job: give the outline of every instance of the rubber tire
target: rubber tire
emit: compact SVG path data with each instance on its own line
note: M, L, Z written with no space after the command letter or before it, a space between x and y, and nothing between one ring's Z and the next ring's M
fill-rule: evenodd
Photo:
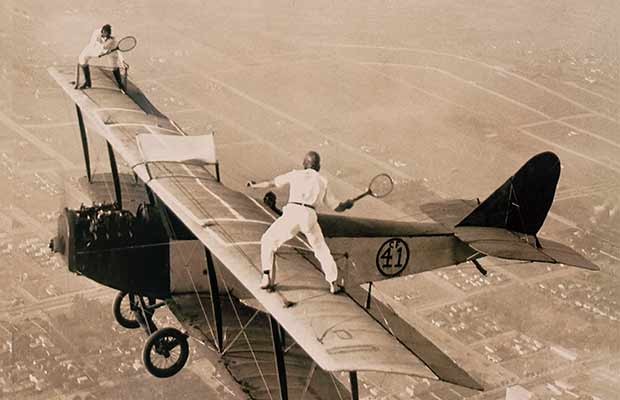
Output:
M149 336L144 346L142 356L142 360L145 367L150 374L158 378L167 378L172 376L179 372L185 365L189 356L189 346L187 336L176 328L171 327L167 327L157 331ZM157 345L164 337L171 337L176 339L181 348L181 353L177 362L168 368L164 369L159 368L154 365L150 357L153 347Z
M115 319L119 325L125 328L130 329L136 329L140 327L139 322L135 319L130 319L125 317L122 313L120 308L125 296L129 295L127 292L119 291L114 300L113 305L113 312ZM148 298L146 303L150 306L154 305L156 300L152 298Z
M128 294L128 293L121 291L116 295L113 304L113 312L115 319L119 325L125 328L130 329L135 329L140 327L139 322L135 319L131 319L127 318L122 314L121 309L121 305L124 299Z

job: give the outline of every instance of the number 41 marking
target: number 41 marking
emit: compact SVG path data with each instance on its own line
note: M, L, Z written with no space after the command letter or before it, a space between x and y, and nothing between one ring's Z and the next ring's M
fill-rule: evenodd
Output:
M401 268L403 265L403 247L400 242L393 240L389 244L380 257L384 262L381 268ZM393 266L391 262L393 258L392 253L395 248L396 254L396 262Z

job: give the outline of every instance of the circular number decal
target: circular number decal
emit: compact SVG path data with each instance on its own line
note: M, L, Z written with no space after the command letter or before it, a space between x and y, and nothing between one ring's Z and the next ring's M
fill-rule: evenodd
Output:
M383 243L376 255L376 262L377 268L382 275L390 277L396 276L404 270L408 263L410 255L409 249L407 243L401 239L397 238L393 238Z

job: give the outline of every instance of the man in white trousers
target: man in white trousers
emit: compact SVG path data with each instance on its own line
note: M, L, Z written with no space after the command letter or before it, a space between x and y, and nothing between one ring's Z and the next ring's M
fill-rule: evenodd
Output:
M337 293L340 289L336 282L338 273L336 264L325 241L322 231L318 223L315 207L321 203L339 212L345 211L353 206L353 202L349 200L338 202L329 191L327 180L319 174L320 166L320 157L318 153L311 151L305 155L303 162L303 170L293 170L287 173L276 177L272 180L256 183L251 181L247 183L247 187L264 189L274 187L290 186L289 201L283 209L283 213L269 228L261 238L261 261L263 273L261 288L266 289L274 285L271 275L275 253L280 246L301 232L305 235L314 253L315 257L319 260L332 294Z
M89 43L81 52L78 59L81 70L84 77L84 83L78 89L86 89L91 87L92 83L90 73L89 63L92 58L105 56L113 70L113 74L120 89L125 89L122 81L120 69L125 67L122 56L119 51L112 51L119 44L112 34L111 25L107 24L100 29L96 29L92 34Z

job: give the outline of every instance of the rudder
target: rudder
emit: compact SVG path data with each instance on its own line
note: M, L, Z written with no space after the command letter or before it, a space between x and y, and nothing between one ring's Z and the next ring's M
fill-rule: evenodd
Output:
M551 152L543 152L533 157L528 161L511 177L459 223L455 226L494 227L531 235L535 235L542 226L552 204L560 174L561 165L558 156Z

